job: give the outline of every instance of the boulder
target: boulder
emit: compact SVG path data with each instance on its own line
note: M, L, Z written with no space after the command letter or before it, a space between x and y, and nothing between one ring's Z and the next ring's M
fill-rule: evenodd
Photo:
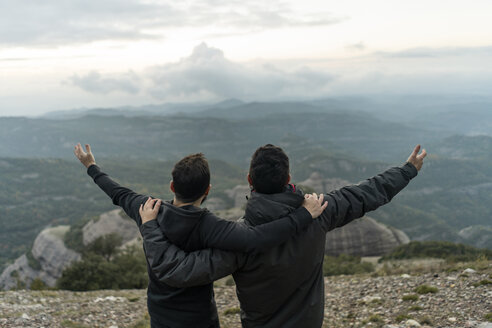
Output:
M135 223L132 219L126 216L126 214L119 209L116 209L109 212L103 213L97 220L92 220L83 227L83 245L88 245L89 244L99 237L112 233L116 233L122 237L122 244L126 243L140 236L137 225Z
M31 253L36 264L34 269L30 264L27 256L23 255L5 269L0 278L0 287L6 290L17 287L17 281L24 282L28 288L33 280L39 278L48 286L54 286L58 278L61 277L63 270L73 262L80 259L80 254L66 247L63 240L65 233L69 230L69 226L58 226L45 229L37 236L31 249Z
M386 226L378 222L368 216L355 220L348 224L340 228L335 229L327 233L325 248L325 253L328 255L337 256L341 254L346 254L358 256L380 256L388 253L398 246L410 242L409 238L404 232L394 228Z
M250 187L247 185L236 185L234 188L226 190L225 192L228 197L233 200L233 207L238 208L243 208L246 204L247 200L246 196L250 195Z

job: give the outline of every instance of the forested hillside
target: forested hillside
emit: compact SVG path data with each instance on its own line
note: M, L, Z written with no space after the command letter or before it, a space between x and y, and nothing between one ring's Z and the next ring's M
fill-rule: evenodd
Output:
M357 101L351 109L348 101L299 103L247 103L233 100L213 106L176 107L181 114L173 114L169 108L149 107L140 115L137 109L125 109L79 112L75 116L57 113L43 118L0 118L0 262L0 266L26 251L39 231L47 225L70 224L87 217L97 215L112 208L111 202L92 182L81 165L73 157L72 149L77 142L91 143L97 160L109 174L138 191L169 198L168 183L173 162L188 153L203 152L211 160L213 192L211 196L221 199L223 206L234 205L223 191L238 185L244 185L250 156L257 147L266 143L274 143L284 147L291 159L291 171L294 182L304 181L316 172L321 180L336 178L355 183L405 161L415 144L422 143L429 153L424 166L418 177L390 204L371 214L377 220L405 231L412 240L447 240L467 243L480 247L492 248L492 167L490 163L490 136L462 136L449 125L442 129L426 129L432 122L420 125L411 124L419 116L412 112L411 120L387 121L380 118L381 111L373 115L357 109ZM471 128L476 122L471 118L465 122Z

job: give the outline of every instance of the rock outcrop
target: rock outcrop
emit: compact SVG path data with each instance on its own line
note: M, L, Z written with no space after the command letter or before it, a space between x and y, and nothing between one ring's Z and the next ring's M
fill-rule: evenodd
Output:
M333 190L336 190L351 184L351 183L345 180L337 178L330 178L324 179L321 174L317 172L313 172L309 178L299 183L299 185L304 186L308 186L314 190L318 193L327 193Z
M12 264L6 268L0 277L0 287L4 289L9 289L17 287L18 281L25 283L28 288L33 280L39 278L49 286L54 286L57 280L61 275L63 270L74 261L80 260L80 254L66 247L63 241L65 234L69 229L69 226L58 226L43 230L37 237L34 242L31 252L33 258L29 261L27 255L22 255ZM34 269L32 265L33 260L36 264Z
M237 185L233 188L225 191L227 195L227 196L233 200L233 207L239 208L243 208L247 202L247 198L246 198L250 193L250 187L247 185Z
M389 252L398 246L410 242L408 236L402 231L376 222L373 218L365 217L354 221L342 227L331 231L327 234L325 250L325 254L336 256L341 254L345 254L361 256L380 256Z
M122 237L122 243L124 244L140 236L138 229L134 221L126 216L120 209L116 209L109 212L103 213L97 220L92 220L83 227L83 242L85 246L89 244L99 237L112 233L116 233Z
M64 243L64 238L70 226L58 226L48 228L41 231L35 240L32 248L30 252L31 256L22 255L12 264L7 267L0 276L0 289L8 290L17 287L20 282L28 288L34 279L39 279L49 286L55 286L57 279L61 277L63 270L73 262L80 260L81 255L75 251L66 247ZM82 238L84 245L88 245L97 238L111 233L115 233L121 236L123 244L122 248L132 245L141 245L140 235L136 224L120 210L117 209L112 211L104 213L96 220L92 220L85 225L82 230L83 233Z

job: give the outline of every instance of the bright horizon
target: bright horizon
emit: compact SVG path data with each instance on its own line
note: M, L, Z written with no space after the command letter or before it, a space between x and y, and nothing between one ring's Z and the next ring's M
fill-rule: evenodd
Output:
M412 93L459 94L488 95L492 89L492 22L489 18L492 8L491 1L448 1L444 6L442 2L418 0L406 3L383 1L356 1L332 2L308 0L301 3L294 1L234 1L174 2L128 0L97 2L72 1L63 5L52 0L41 4L23 0L12 2L0 0L0 115L36 115L55 110L88 107L111 107L169 102L214 101L230 98L271 101L281 99L330 97L351 94Z

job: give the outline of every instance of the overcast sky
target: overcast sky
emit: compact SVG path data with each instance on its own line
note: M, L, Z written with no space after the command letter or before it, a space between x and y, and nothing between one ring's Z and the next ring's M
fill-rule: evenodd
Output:
M232 97L244 100L267 100L316 98L352 94L407 93L430 93L491 95L492 88L492 1L422 0L403 1L361 0L328 1L324 0L283 1L273 0L144 1L138 0L56 0L0 0L0 115L34 115L54 110L87 107L102 107L188 101L217 101Z

